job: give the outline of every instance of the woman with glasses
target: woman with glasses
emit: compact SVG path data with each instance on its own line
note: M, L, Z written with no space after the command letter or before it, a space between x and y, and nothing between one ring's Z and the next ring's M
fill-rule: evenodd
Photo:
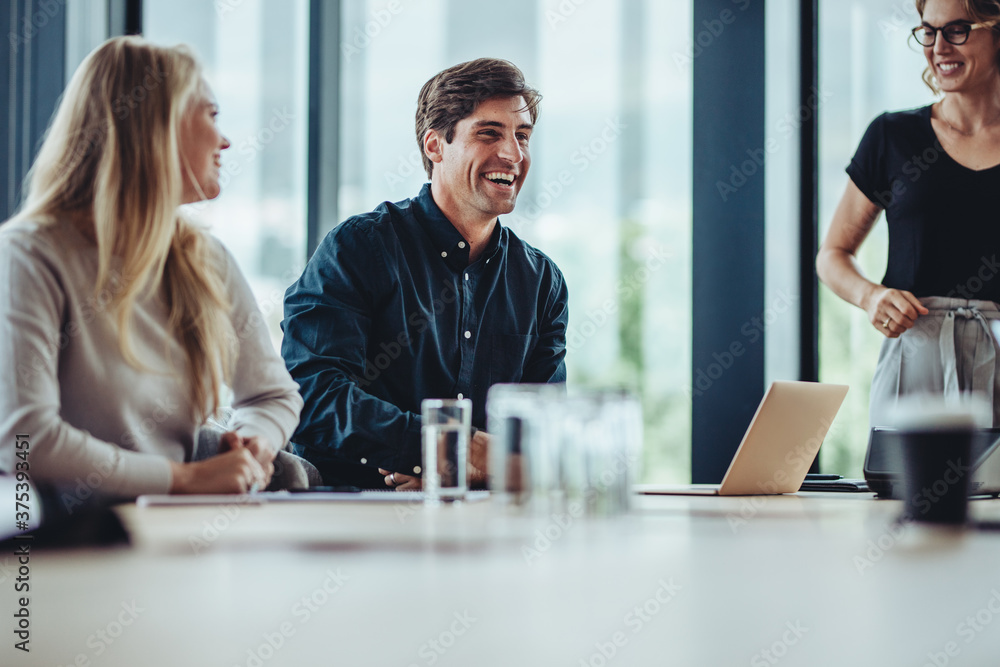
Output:
M1000 0L916 0L921 23L912 33L928 63L922 79L941 99L923 108L883 114L871 123L847 169L850 179L817 258L818 277L843 299L865 310L873 327L885 337L872 383L870 406L870 426L887 425L887 412L902 394L934 392L950 397L976 390L994 401L994 425L1000 425L1000 359L992 332L1000 330L1000 130ZM888 265L880 284L865 277L856 260L857 252L883 210L889 229Z
M221 153L231 145L216 126L217 105L194 57L184 48L162 48L135 37L110 39L85 58L66 89L27 179L25 199L18 214L0 227L0 459L0 474L23 473L33 481L59 490L60 504L70 509L91 497L131 498L148 493L241 493L265 487L273 474L275 456L296 427L303 400L271 342L252 293L231 255L210 235L182 215L180 205L218 197ZM230 387L235 411L230 424L206 453L198 433L226 398Z

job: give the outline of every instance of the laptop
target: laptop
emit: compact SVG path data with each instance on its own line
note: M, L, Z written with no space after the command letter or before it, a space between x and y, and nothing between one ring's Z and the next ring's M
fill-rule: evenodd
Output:
M772 495L798 492L827 433L847 394L848 386L813 382L774 381L765 393L720 485L690 485L681 487L656 485L641 485L636 487L637 492L653 495L712 495L727 496L750 495Z
M886 428L876 427L871 430L863 468L863 472L870 489L880 497L900 499L901 461L896 452L896 441L891 435L896 431ZM973 438L972 449L973 472L970 481L969 496L1000 496L1000 428L978 429Z

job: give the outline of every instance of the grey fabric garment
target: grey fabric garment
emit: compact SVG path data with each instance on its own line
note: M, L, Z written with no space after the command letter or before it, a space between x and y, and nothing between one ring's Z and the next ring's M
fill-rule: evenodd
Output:
M97 248L67 220L20 219L0 224L0 297L0 473L14 474L15 434L31 434L31 479L36 482L64 485L99 474L101 493L118 499L170 492L172 463L193 458L198 425L181 342L172 329L165 285L135 299L130 337L132 352L141 365L131 365L120 351L120 336L115 314L108 306L123 283L117 258L112 261L109 286L95 295L100 262ZM231 387L234 411L230 426L244 435L261 437L275 444L290 439L298 423L303 401L280 356L276 352L253 292L232 256L218 240L208 236L205 240L224 280L223 291L231 300L230 322L236 334Z
M997 345L995 331L1000 330L1000 306L992 301L970 300L941 297L927 297L920 300L930 313L917 318L915 325L897 338L883 341L871 388L870 401L870 427L887 426L889 413L902 395L920 393L933 393L953 398L972 391L983 394L993 407L993 426L1000 425L1000 407L994 397L1000 398Z
M319 471L312 463L292 453L290 443L286 442L282 449L278 451L274 461L274 474L266 491L274 491L290 489L303 489L324 484ZM216 417L210 418L204 426L199 429L193 461L204 460L218 453L220 437L228 430L227 424L233 413L230 408L223 408Z

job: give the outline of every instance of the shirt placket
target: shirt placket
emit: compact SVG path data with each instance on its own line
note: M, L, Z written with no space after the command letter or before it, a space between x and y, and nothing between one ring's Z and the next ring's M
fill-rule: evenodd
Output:
M460 339L459 343L460 357L460 369L457 377L456 396L460 399L471 395L476 343L479 337L478 324L474 299L478 275L473 269L467 267L461 271L460 280L460 309Z

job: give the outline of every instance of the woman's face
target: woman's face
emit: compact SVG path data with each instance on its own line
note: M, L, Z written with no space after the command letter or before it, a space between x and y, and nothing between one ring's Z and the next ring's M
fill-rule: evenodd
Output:
M179 140L184 188L183 193L183 203L189 203L205 199L212 199L218 196L221 190L220 182L221 152L230 146L230 142L221 134L216 125L218 107L213 94L206 82L202 81L198 92L189 104L182 119Z
M998 44L991 28L979 28L971 31L966 42L961 45L953 45L944 38L942 32L938 30L933 46L923 47L926 59L942 92L969 92L984 86L995 85L1000 72L997 62ZM939 28L955 23L974 24L975 20L967 14L960 0L927 0L922 18L922 25Z

